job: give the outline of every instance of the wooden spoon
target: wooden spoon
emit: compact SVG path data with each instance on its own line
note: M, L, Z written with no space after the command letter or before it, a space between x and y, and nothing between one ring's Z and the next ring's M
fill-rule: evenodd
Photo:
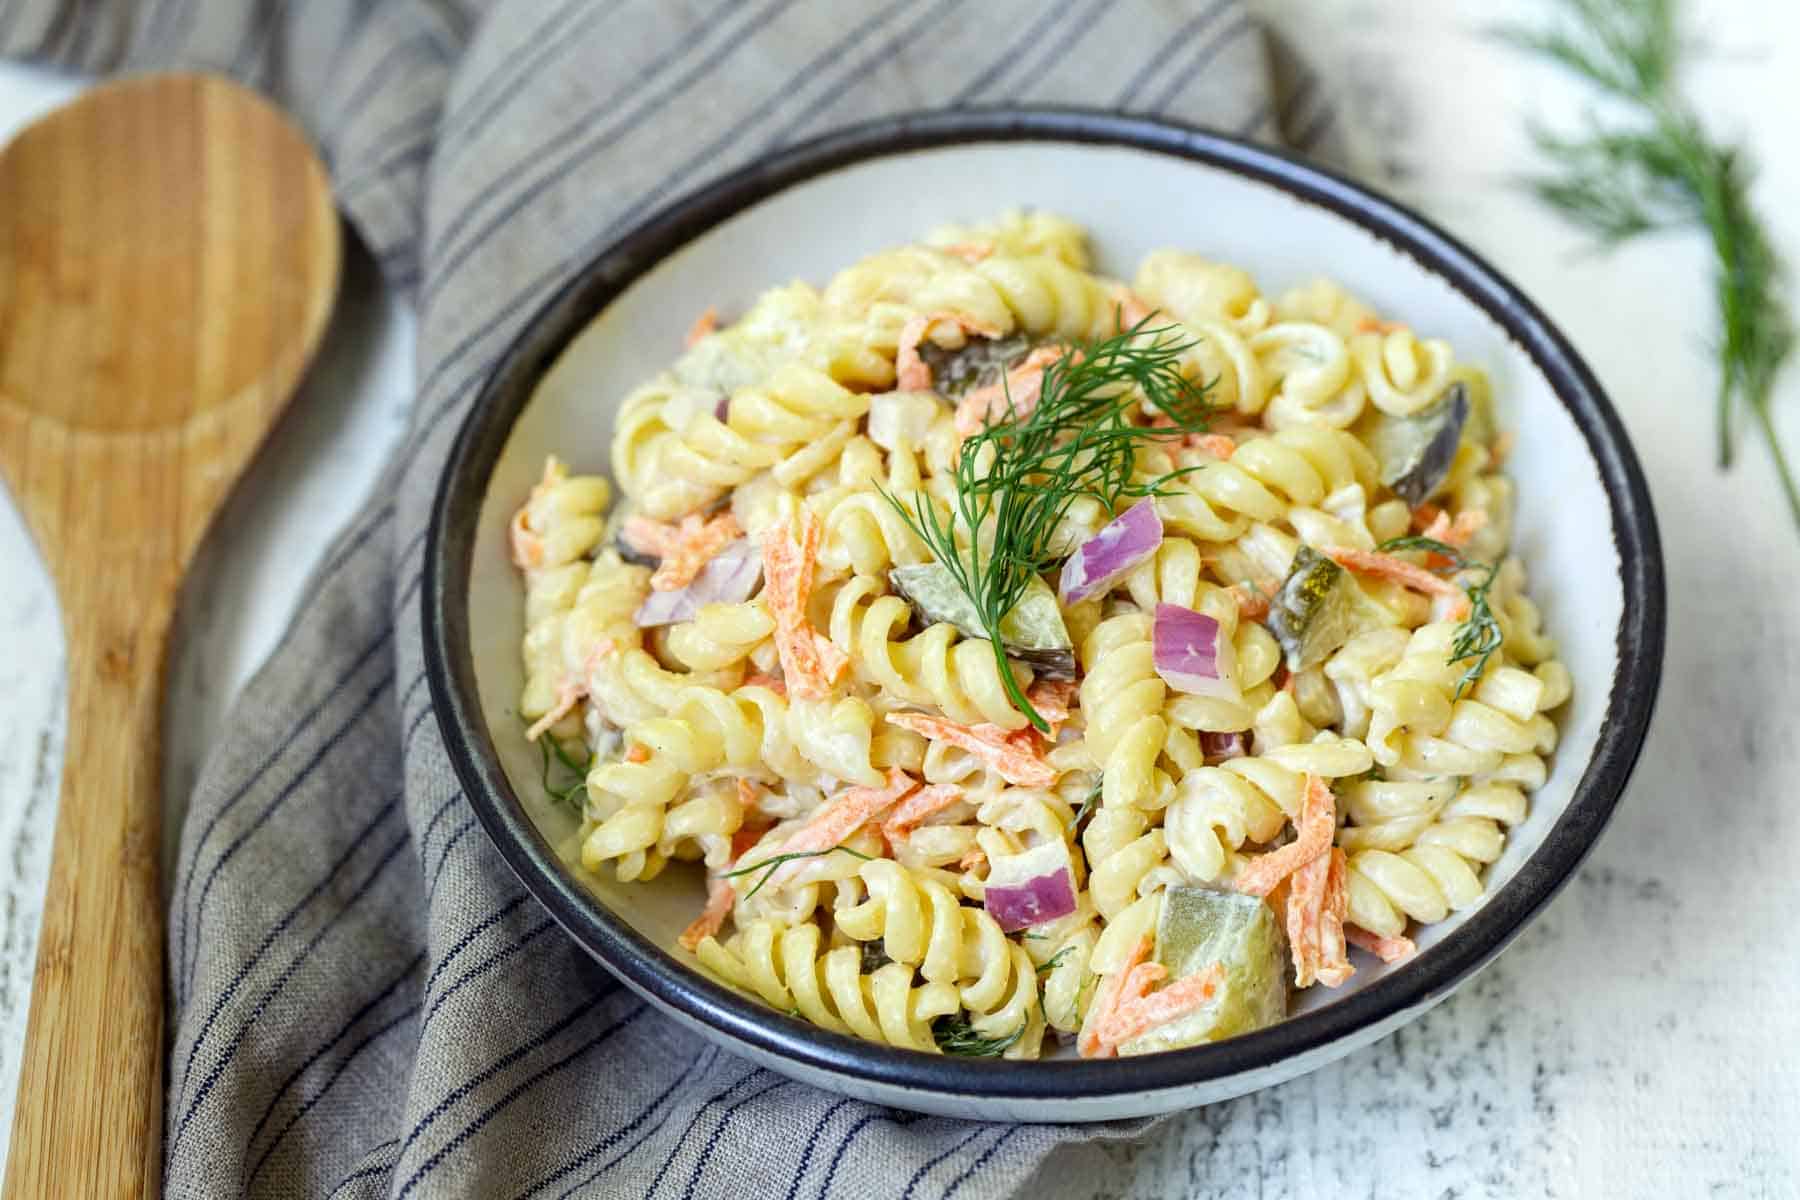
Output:
M52 574L65 613L70 698L67 751L5 1191L6 1197L155 1195L161 1183L163 916L160 886L159 728L165 646L182 574L211 517L286 403L321 338L337 290L341 235L324 171L301 133L263 99L219 77L163 74L102 85L23 131L0 155L0 463Z

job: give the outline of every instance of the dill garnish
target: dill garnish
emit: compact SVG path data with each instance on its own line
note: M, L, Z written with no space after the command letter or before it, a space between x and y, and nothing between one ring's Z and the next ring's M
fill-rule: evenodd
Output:
M1091 788L1074 814L1070 826L1072 834L1079 835L1084 823L1101 800L1103 793L1103 781L1097 781Z
M1528 181L1539 200L1610 246L1647 232L1676 226L1705 229L1716 258L1713 286L1718 314L1717 454L1721 469L1732 466L1734 412L1745 409L1767 443L1795 523L1800 526L1800 489L1778 439L1770 409L1776 378L1795 345L1795 327L1786 300L1786 274L1768 233L1749 201L1753 169L1742 147L1715 140L1676 85L1681 46L1673 0L1565 0L1570 18L1552 29L1502 28L1499 37L1585 78L1616 104L1621 118L1608 124L1591 117L1587 130L1569 137L1534 125L1532 138L1555 171Z
M841 844L819 850L781 853L748 865L720 873L719 878L735 878L766 867L768 869L743 898L747 900L754 896L768 881L778 867L787 862L805 858L818 857L840 851L865 861L872 861L872 856Z
M1376 549L1385 553L1397 551L1423 551L1440 555L1449 560L1449 566L1438 568L1438 573L1481 572L1480 580L1461 584L1470 604L1470 613L1457 630L1446 661L1452 665L1461 662L1471 663L1459 680L1452 699L1460 699L1466 690L1479 682L1491 657L1503 647L1503 633L1489 603L1488 597L1499 563L1485 563L1468 559L1455 547L1436 539L1420 536L1404 536L1383 541Z
M1051 565L1057 526L1077 498L1090 495L1113 512L1122 498L1152 495L1182 470L1139 484L1132 480L1140 445L1203 430L1210 410L1203 387L1181 372L1181 359L1195 344L1165 337L1175 326L1151 327L1149 316L1111 337L1077 346L1045 368L1038 405L1022 417L1009 404L1009 414L966 439L954 470L955 512L947 519L921 497L909 503L883 490L882 494L926 545L973 605L999 665L999 674L1012 702L1041 732L1050 727L1028 702L1010 670L1000 629L1001 621L1021 599L1031 578ZM1133 424L1130 418L1141 400L1174 423L1162 428Z
M1075 948L1071 945L1064 947L1043 963L1036 967L1037 976L1042 977L1052 972L1060 963Z
M553 734L546 733L538 739L542 766L542 785L549 796L560 803L575 807L579 816L583 801L576 798L585 791L585 778L591 759L591 754L587 763L575 761L568 753L564 746ZM574 781L561 787L556 786L551 781L552 769L552 755L566 770L576 773Z
M976 1057L998 1057L1020 1040L1026 1031L1028 1021L1024 1022L1010 1034L1001 1038L986 1037L978 1034L964 1016L958 1015L938 1018L932 1025L933 1035L940 1049L947 1054Z

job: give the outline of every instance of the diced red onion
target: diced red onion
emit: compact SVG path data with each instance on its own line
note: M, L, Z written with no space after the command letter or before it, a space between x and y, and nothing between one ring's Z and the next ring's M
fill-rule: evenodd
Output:
M999 856L992 861L984 893L984 907L1002 930L1010 932L1064 917L1075 911L1078 902L1067 844L1058 840L1045 843L1019 854Z
M894 453L903 444L916 450L923 442L933 422L944 408L930 393L905 392L891 392L874 395L870 399L867 430L870 440L884 449Z
M1181 606L1164 603L1156 607L1153 631L1153 664L1158 674L1171 688L1189 694L1235 701L1242 698L1236 680L1235 648L1214 617Z
M1110 589L1118 580L1156 552L1163 539L1163 524L1152 499L1145 499L1113 520L1087 541L1066 562L1060 579L1059 594L1064 604L1074 604Z
M695 619L702 605L716 603L741 603L753 596L761 573L762 561L759 549L748 539L740 538L730 543L708 562L688 586L675 591L652 591L634 615L634 623L642 629Z
M728 416L730 400L729 395L721 395L714 408L715 418L721 423L726 423Z
M1200 746L1207 764L1212 765L1234 758L1248 756L1251 752L1251 735L1248 731L1232 732L1212 732L1202 731L1199 735Z

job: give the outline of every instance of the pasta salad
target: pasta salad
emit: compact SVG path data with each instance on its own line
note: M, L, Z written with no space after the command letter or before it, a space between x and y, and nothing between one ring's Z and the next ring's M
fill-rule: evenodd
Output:
M526 588L523 714L553 795L578 809L580 866L643 882L678 864L706 886L681 945L719 980L820 1027L920 1051L1032 1059L1062 1041L1087 1058L1132 1054L1226 1038L1282 1019L1295 989L1344 986L1362 953L1390 963L1415 953L1408 933L1479 901L1483 875L1543 782L1570 684L1508 547L1514 495L1484 373L1326 279L1267 297L1245 271L1178 249L1150 253L1128 285L1093 272L1083 230L1053 214L1017 212L865 258L817 289L802 282L771 289L728 325L706 312L672 367L625 397L614 429L609 476L573 473L554 457L512 521L509 546Z

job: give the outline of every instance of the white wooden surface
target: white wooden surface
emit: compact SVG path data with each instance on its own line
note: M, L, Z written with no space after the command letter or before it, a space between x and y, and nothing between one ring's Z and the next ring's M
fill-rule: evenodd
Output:
M1581 875L1495 966L1424 1020L1337 1065L1279 1088L1176 1118L1137 1142L1103 1144L1059 1154L1035 1191L1049 1196L1800 1197L1800 802L1791 783L1800 773L1800 538L1781 509L1765 454L1751 441L1734 475L1712 471L1707 263L1698 238L1670 235L1600 259L1509 183L1531 163L1522 117L1578 118L1585 96L1548 70L1523 63L1480 32L1498 11L1538 13L1537 5L1452 0L1259 0L1263 13L1323 71L1363 175L1436 217L1519 281L1576 340L1621 408L1653 484L1670 576L1670 643L1653 737L1612 827ZM210 544L188 591L171 681L166 776L171 797L185 795L207 746L225 736L228 701L277 640L307 568L368 488L402 418L410 386L410 322L357 261L322 364ZM10 1119L62 744L62 662L55 604L9 503L0 502L0 1131ZM1714 123L1751 140L1763 167L1758 195L1789 258L1800 260L1800 145L1790 132L1800 81L1800 6L1741 0L1694 0L1689 6L1708 49L1690 79ZM0 65L0 135L71 93L71 83ZM1784 377L1779 402L1787 440L1800 448L1800 363Z

